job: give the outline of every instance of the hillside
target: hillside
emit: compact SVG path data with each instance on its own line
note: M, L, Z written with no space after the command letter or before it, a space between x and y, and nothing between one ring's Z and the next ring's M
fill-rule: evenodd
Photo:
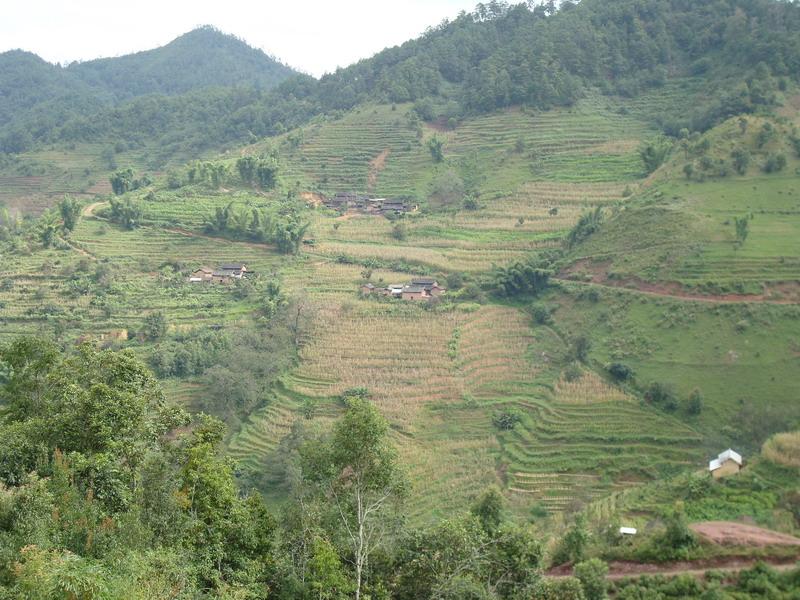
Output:
M791 400L797 361L792 349L797 337L796 277L790 269L794 236L779 238L765 220L772 214L791 232L792 194L786 175L798 164L787 141L792 129L768 118L751 117L745 134L735 119L691 141L710 156L729 156L733 146L744 145L754 154L749 172L684 181L685 153L676 145L671 158L647 179L637 148L656 133L650 124L595 95L570 108L539 112L515 109L472 119L445 133L414 120L409 105L369 105L245 149L254 155L277 148L283 188L328 193L352 189L420 199L420 211L403 219L403 239L394 237L392 221L375 216L341 215L320 208L306 209L312 243L296 258L280 256L270 244L221 239L204 228L216 209L277 206L278 196L240 187L235 158L222 161L225 192L208 183L188 185L184 171L180 189L158 186L151 195L138 192L145 227L122 231L92 210L69 237L78 254L48 249L47 291L30 298L24 285L44 258L38 251L4 275L16 283L8 292L7 336L46 322L59 323L60 336L138 329L140 316L154 310L169 316L171 339L188 341L222 321L241 326L258 304L257 296L238 298L225 290L188 288L181 281L191 267L240 259L260 273L274 273L288 295L303 300L310 320L299 349L299 366L284 373L266 405L247 416L230 450L275 498L282 497L282 440L310 406L324 423L338 412L338 395L350 388L367 387L392 424L414 481L432 480L412 503L414 515L425 521L492 482L502 485L520 516L534 508L556 514L612 491L703 464L703 456L724 445L752 449L796 415ZM557 249L583 214L600 207L607 216L599 230L568 250L555 286L537 299L500 300L479 288L496 266L525 260L533 252ZM366 270L373 281L403 281L413 273L462 278L464 288L437 310L377 303L356 294ZM748 194L735 195L743 183L775 192L759 201L770 211L758 212L746 243L735 246L728 215L755 209ZM205 377L172 376L169 389L190 406L202 396ZM113 285L103 284L105 301L83 304L101 289L92 280L93 262L114 264ZM675 406L639 402L653 381L669 387ZM685 271L678 260L703 261L702 286L670 274ZM779 150L791 157L781 173L763 174L762 161ZM495 429L492 416L504 412L521 418L510 432ZM617 361L636 374L626 382L613 381L606 368ZM776 122L775 138L758 150L755 136L766 122ZM434 135L443 139L444 162L435 162L426 144ZM420 344L381 352L381 339L419 340ZM704 403L699 415L686 412L687 397L698 388ZM588 353L576 363L573 349L580 338L588 338ZM470 186L478 207L465 210L461 200ZM531 318L542 305L550 315L541 325ZM727 213L715 217L713 211L724 196ZM145 357L152 352L148 343L137 346ZM750 276L737 275L739 260ZM753 265L750 251L765 259Z
M62 87L60 71L26 54L38 82L69 95L100 84L114 100L152 85L160 90L65 124L56 143L0 157L0 223L0 526L0 588L54 592L63 580L87 586L86 597L156 597L333 598L362 597L506 600L574 597L789 598L797 588L800 444L800 97L796 80L798 5L773 1L699 3L586 0L560 8L484 5L403 45L322 78L290 77L274 90L177 88L204 84L204 76L171 84L160 76L192 59L185 49L209 37L224 46L240 44L204 28L158 51L91 65ZM432 277L447 291L429 300L402 300L366 290ZM403 202L407 211L329 208L324 203L343 191ZM708 463L728 447L744 455L741 471L716 479ZM353 528L366 519L374 554L365 553ZM621 535L622 525L638 528L635 538ZM255 52L241 47L244 70ZM616 583L607 587L604 560ZM629 582L624 575L657 574ZM123 84L119 73L139 73Z

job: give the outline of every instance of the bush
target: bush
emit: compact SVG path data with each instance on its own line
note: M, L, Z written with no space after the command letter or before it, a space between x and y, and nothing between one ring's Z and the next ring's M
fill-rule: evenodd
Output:
M502 431L507 431L512 430L521 419L520 415L515 411L511 410L507 410L502 412L497 412L493 415L492 420L493 425L498 429Z
M671 385L658 382L652 382L646 390L644 396L647 401L654 404L661 404L665 405L675 401L675 393L673 388Z
M627 381L632 377L633 373L632 369L628 366L622 363L616 362L608 365L608 371L611 376L617 381Z
M779 172L784 169L787 163L786 155L782 154L773 154L768 155L767 159L762 168L767 173L774 173Z
M536 324L545 325L551 323L551 318L552 308L543 303L536 303L532 305L532 316L533 320Z
M398 241L402 241L406 239L407 235L407 231L405 225L402 223L396 223L392 229L392 237Z
M587 600L603 600L607 598L607 585L606 576L608 572L608 566L600 559L594 558L574 566L574 573L580 582L585 596Z
M577 578L571 577L565 577L556 579L550 578L541 580L533 591L532 600L586 600L581 583Z
M701 392L698 388L694 388L690 394L687 400L686 411L689 415L695 416L700 414L703 409L703 397Z

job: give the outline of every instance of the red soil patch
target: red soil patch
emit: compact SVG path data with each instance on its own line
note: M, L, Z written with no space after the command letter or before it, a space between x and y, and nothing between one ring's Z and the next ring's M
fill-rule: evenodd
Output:
M715 521L690 524L691 529L704 538L716 544L728 545L762 547L767 546L800 546L800 538L749 525L733 522Z
M301 192L300 195L301 199L305 201L305 202L314 206L320 206L323 202L323 198L321 194L310 192Z
M386 160L391 151L388 147L382 151L373 159L369 162L368 185L368 189L372 191L377 183L377 178L379 174L385 167Z
M608 564L609 570L607 578L611 580L615 580L646 575L657 575L674 576L688 574L700 578L704 576L706 571L713 570L735 572L751 568L758 562L766 563L778 570L787 570L796 568L797 557L763 557L759 558L730 556L694 561L684 561L656 564L625 561L613 561ZM546 572L545 576L557 578L571 576L573 565L567 564L553 568Z

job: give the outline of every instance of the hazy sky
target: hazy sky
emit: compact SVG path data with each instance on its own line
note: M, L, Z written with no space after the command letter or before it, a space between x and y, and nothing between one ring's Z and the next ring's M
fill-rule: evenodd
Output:
M49 61L59 63L125 54L159 46L200 25L209 24L241 38L296 68L315 75L331 71L423 33L427 27L456 16L460 10L472 10L478 0L341 0L335 1L211 0L0 0L0 52L16 48L32 51Z

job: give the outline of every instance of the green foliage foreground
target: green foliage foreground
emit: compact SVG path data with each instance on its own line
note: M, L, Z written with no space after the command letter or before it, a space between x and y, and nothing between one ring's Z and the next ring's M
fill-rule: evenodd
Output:
M407 484L385 420L360 389L344 397L345 411L329 432L298 429L294 465L298 470L291 501L276 519L257 494L238 490L233 465L221 452L226 427L218 419L201 414L192 420L183 410L167 406L158 383L130 351L102 351L86 344L66 353L43 339L19 338L0 350L0 598L70 599L265 598L294 599L388 598L488 599L606 598L606 564L596 558L586 559L587 530L580 518L566 534L551 558L572 561L575 577L552 579L542 577L543 547L528 526L509 523L502 495L492 487L476 500L470 513L455 514L426 529L410 529L404 524L403 505ZM654 578L612 586L618 597L723 597L723 583L738 597L791 598L799 573L779 574L759 565L726 582ZM657 542L675 554L695 541L677 511Z

